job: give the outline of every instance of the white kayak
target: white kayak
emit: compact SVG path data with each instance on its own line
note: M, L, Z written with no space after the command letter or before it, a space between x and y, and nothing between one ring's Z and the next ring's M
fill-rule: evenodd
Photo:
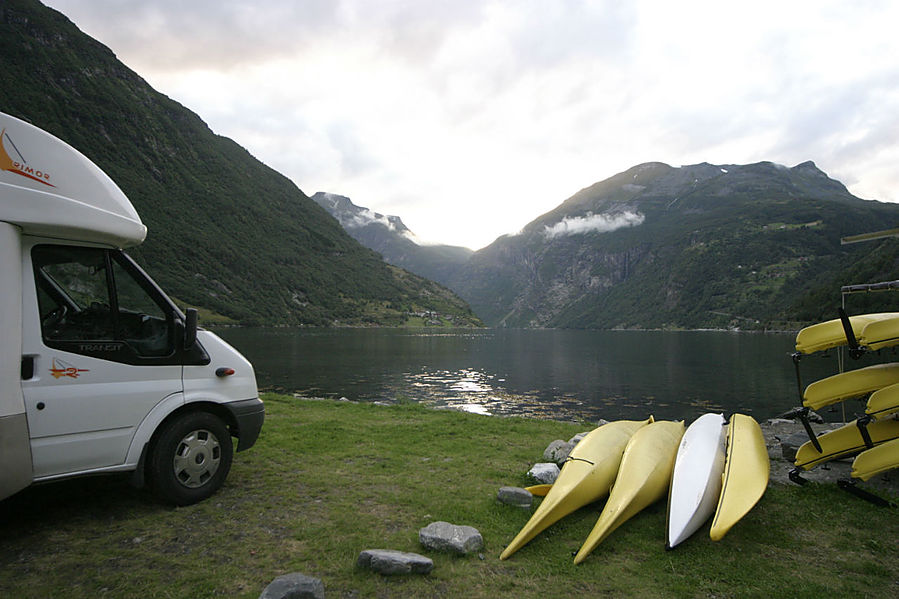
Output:
M726 421L722 414L707 413L695 420L687 429L679 445L672 476L668 504L666 534L666 549L671 549L685 540L700 528L714 513L720 494L724 469L727 434Z

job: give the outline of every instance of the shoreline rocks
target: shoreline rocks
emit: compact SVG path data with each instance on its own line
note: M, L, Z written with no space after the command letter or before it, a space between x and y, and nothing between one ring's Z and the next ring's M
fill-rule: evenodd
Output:
M531 492L526 489L519 487L505 486L500 488L497 494L497 498L499 502L521 508L530 509L533 503L533 496Z
M571 451L575 447L575 442L559 440L554 440L547 447L543 454L543 458L545 462L551 462L560 466L564 463Z
M322 580L299 573L293 573L276 577L260 594L259 599L324 599L325 595L324 586Z
M357 559L356 566L363 569L369 569L387 576L413 574L429 574L433 569L434 565L432 560L418 554L386 549L369 549L361 552Z
M527 472L527 476L542 484L550 484L554 483L560 472L559 466L553 462L547 462L543 463L537 463Z
M435 551L450 553L458 555L467 555L481 550L484 546L484 540L479 531L473 527L462 525L454 525L447 522L439 521L430 524L419 531L419 541L425 548Z

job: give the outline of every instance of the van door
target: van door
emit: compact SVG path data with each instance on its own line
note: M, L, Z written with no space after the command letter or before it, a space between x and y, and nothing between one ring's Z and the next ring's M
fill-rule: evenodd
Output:
M48 243L27 244L23 261L29 282L23 294L23 353L32 377L22 382L30 433L35 479L123 465L137 426L153 407L169 396L182 393L181 366L176 345L176 316L174 307L142 271L120 251L102 248Z

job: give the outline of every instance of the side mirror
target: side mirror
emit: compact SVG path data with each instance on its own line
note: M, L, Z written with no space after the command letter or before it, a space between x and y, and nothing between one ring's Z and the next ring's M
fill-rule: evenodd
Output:
M184 339L184 349L187 350L193 347L197 339L198 319L198 313L196 309L192 308L187 308L185 312Z

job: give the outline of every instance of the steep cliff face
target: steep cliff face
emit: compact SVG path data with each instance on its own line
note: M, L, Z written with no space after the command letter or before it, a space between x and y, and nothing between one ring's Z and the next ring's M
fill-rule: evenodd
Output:
M877 229L899 218L899 206L860 200L808 161L792 168L765 162L751 165L713 165L705 163L677 168L660 163L641 164L578 192L555 209L537 218L516 235L504 237L476 253L449 283L489 324L514 327L577 327L592 328L721 327L760 328L807 315L791 315L807 292L883 248L840 246L840 236Z

